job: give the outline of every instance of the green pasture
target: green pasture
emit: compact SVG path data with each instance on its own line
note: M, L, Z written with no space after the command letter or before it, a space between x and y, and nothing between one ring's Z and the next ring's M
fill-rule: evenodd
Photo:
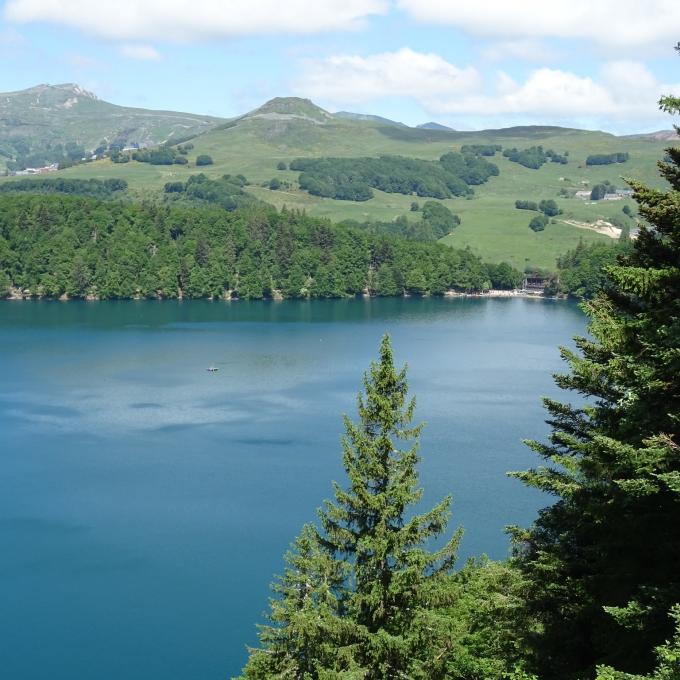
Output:
M490 261L507 261L517 267L533 266L553 269L556 257L583 241L606 240L610 237L559 222L562 218L588 222L622 215L621 208L627 202L634 208L633 201L594 202L559 197L560 190L588 189L605 179L625 189L624 177L632 177L654 186L664 186L656 167L668 142L644 138L622 138L604 133L552 128L539 128L447 134L388 127L365 121L338 120L322 125L307 120L247 118L228 128L212 130L194 138L188 166L155 166L134 162L116 165L105 159L59 172L64 177L105 179L118 176L128 181L133 198L157 197L166 182L183 180L200 171L212 177L243 173L252 183L246 190L274 205L306 210L310 214L335 220L373 220L390 221L405 213L417 220L417 213L409 213L411 202L428 199L376 191L373 199L361 203L310 196L296 188L297 172L276 169L277 163L300 157L333 156L355 157L394 154L433 160L463 144L496 143L508 147L524 148L538 144L569 155L568 165L548 163L537 170L528 169L497 154L492 160L500 168L500 175L476 188L472 199L455 198L443 202L461 217L463 223L443 242L460 247L469 247ZM514 209L515 199L539 200L553 197L564 211L555 224L549 224L543 232L534 233L527 226L534 213ZM628 151L631 160L623 164L587 167L584 161L589 154ZM292 185L274 192L260 185L275 177ZM198 154L209 154L215 164L196 169L194 162Z

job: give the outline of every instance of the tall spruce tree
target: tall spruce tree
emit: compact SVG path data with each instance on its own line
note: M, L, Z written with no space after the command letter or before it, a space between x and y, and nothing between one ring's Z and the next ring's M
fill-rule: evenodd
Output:
M270 625L260 628L261 649L253 650L243 676L250 679L282 677L299 679L362 678L369 680L446 677L446 658L455 645L448 617L435 611L435 606L446 604L447 592L444 582L456 559L460 529L439 550L429 551L425 544L445 532L449 516L449 497L424 514L410 515L411 507L421 499L422 491L418 486L418 439L422 426L412 426L416 399L409 399L405 368L396 371L389 336L385 335L380 346L380 361L373 363L364 378L364 394L358 394L358 423L345 417L346 434L343 438L343 463L348 476L347 487L334 483L335 501L327 501L319 512L321 528L306 527L287 558L288 567L284 576L273 586L276 597L271 601Z
M671 185L671 191L658 191L631 181L642 217L650 224L641 228L632 251L608 269L608 283L599 296L585 307L590 319L590 338L576 338L578 351L561 350L570 372L556 377L557 384L586 398L578 405L545 400L552 429L549 443L530 442L530 446L547 462L546 466L516 474L529 485L556 495L557 503L541 512L536 523L526 531L514 530L518 563L532 582L528 607L543 623L543 633L532 640L537 670L541 678L592 678L597 664L606 664L628 673L646 673L654 666L654 649L672 634L671 607L680 600L680 149L668 149L668 162L660 163L661 172ZM679 100L666 97L661 103L667 110L678 111Z
M331 553L349 561L352 567L350 583L343 599L347 614L357 626L359 663L367 669L366 678L427 677L431 659L422 626L435 625L428 612L428 597L434 597L434 580L450 571L455 561L461 534L459 529L440 550L429 552L425 546L427 541L442 534L447 526L451 498L447 497L428 512L407 518L407 510L421 499L423 490L418 487L418 440L423 425L412 426L416 398L409 399L405 368L395 370L389 336L385 335L380 346L380 361L373 363L364 378L364 394L358 396L358 424L345 417L346 434L343 440L343 463L350 481L347 488L334 484L335 502L327 501L319 512L323 529L322 542Z

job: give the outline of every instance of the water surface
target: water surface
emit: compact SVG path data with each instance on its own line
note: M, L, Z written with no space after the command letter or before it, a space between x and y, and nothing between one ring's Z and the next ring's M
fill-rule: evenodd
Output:
M555 393L550 374L561 367L557 347L585 329L585 318L573 303L526 300L388 299L279 303L141 302L2 302L0 310L0 669L11 680L153 680L223 679L239 671L267 603L269 580L282 568L281 554L330 491L330 479L341 479L340 453L341 413L352 413L361 375L375 355L383 331L392 332L397 361L408 361L411 388L418 398L417 417L428 422L422 438L422 476L427 505L452 492L455 525L465 526L462 556L484 552L497 559L508 553L504 525L528 522L547 500L503 474L536 463L520 439L545 434L540 396ZM213 375L204 370L211 364L221 369Z

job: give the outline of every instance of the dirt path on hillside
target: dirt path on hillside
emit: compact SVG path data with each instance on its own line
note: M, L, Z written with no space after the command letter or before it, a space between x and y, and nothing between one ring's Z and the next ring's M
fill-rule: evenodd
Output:
M579 228L586 229L605 235L613 239L619 239L622 230L605 220L599 219L592 223L588 222L582 222L574 220L559 220L565 224Z

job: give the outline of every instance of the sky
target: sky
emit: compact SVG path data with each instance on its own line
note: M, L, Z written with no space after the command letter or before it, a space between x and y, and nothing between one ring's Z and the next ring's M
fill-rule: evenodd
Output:
M671 128L672 119L658 110L657 101L662 94L680 93L680 54L673 49L680 39L680 0L373 0L0 0L0 92L19 90L41 83L77 83L105 100L121 105L192 112L227 117L241 114L276 96L305 96L331 112L342 110L380 115L412 125L433 120L463 130L526 124L553 124L625 134Z

